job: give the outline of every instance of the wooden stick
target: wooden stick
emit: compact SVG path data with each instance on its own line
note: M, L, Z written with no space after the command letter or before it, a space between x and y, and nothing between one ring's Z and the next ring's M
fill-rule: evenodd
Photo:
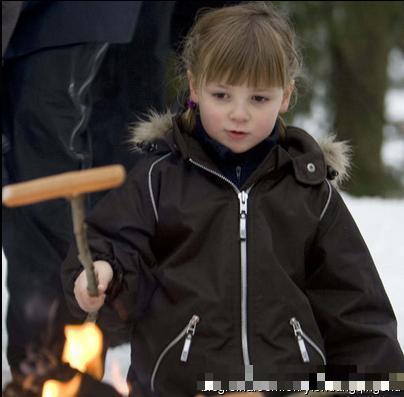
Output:
M87 227L84 221L85 216L84 199L84 193L93 192L112 188L121 185L125 178L125 169L120 165L114 165L112 166L100 167L87 170L69 172L52 176L41 178L26 182L5 186L2 190L2 201L4 205L11 207L20 206L58 198L67 198L71 203L74 232L79 254L78 257L85 270L87 282L87 289L90 296L98 296L98 284L90 251L88 246L86 229ZM88 313L87 321L95 322L97 317L97 312Z
M72 214L74 233L78 250L78 256L79 260L83 266L85 271L87 282L87 289L90 296L98 296L98 282L93 263L87 239L87 226L84 220L85 219L85 215L84 194L70 199L70 202L72 210ZM98 311L88 313L86 320L86 322L96 322L98 315Z
M90 296L98 296L97 280L90 251L88 246L86 230L87 226L84 221L85 216L84 201L84 196L77 196L77 197L70 199L72 213L74 232L79 254L78 257L86 272L87 284L87 289Z

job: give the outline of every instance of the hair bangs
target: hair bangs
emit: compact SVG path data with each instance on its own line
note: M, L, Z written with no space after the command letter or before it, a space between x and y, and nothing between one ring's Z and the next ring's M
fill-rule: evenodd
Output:
M206 55L201 59L205 60L199 65L199 84L215 81L230 85L246 84L252 87L280 87L284 88L288 82L286 74L285 55L281 48L278 44L276 39L269 41L268 35L272 36L275 32L267 32L263 35L261 31L266 28L256 23L249 23L242 27L237 26L237 29L230 29L226 32L222 32L222 39L214 42L206 42L204 51Z

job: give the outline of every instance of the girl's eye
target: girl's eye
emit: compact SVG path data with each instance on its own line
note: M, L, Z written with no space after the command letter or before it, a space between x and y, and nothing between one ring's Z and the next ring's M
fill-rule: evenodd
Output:
M267 97L261 96L253 96L252 98L254 102L263 103L267 102L269 99Z
M224 93L213 93L213 96L218 99L226 99L228 98L228 94Z

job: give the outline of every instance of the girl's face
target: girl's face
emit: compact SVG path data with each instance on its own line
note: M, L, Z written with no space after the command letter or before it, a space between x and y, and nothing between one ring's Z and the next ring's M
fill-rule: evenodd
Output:
M270 135L273 129L279 113L287 111L293 87L293 83L285 90L279 87L250 87L245 84L234 86L223 84L219 82L209 82L200 89L196 90L190 74L189 76L191 99L199 105L200 117L204 128L208 135L228 148L235 153L242 153L254 147Z

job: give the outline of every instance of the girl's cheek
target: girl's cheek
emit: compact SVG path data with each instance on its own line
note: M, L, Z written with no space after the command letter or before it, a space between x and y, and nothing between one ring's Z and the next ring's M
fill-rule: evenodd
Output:
M210 108L201 108L200 113L202 120L204 125L207 124L215 125L223 120L223 113L217 110L217 109L212 108L208 107Z

